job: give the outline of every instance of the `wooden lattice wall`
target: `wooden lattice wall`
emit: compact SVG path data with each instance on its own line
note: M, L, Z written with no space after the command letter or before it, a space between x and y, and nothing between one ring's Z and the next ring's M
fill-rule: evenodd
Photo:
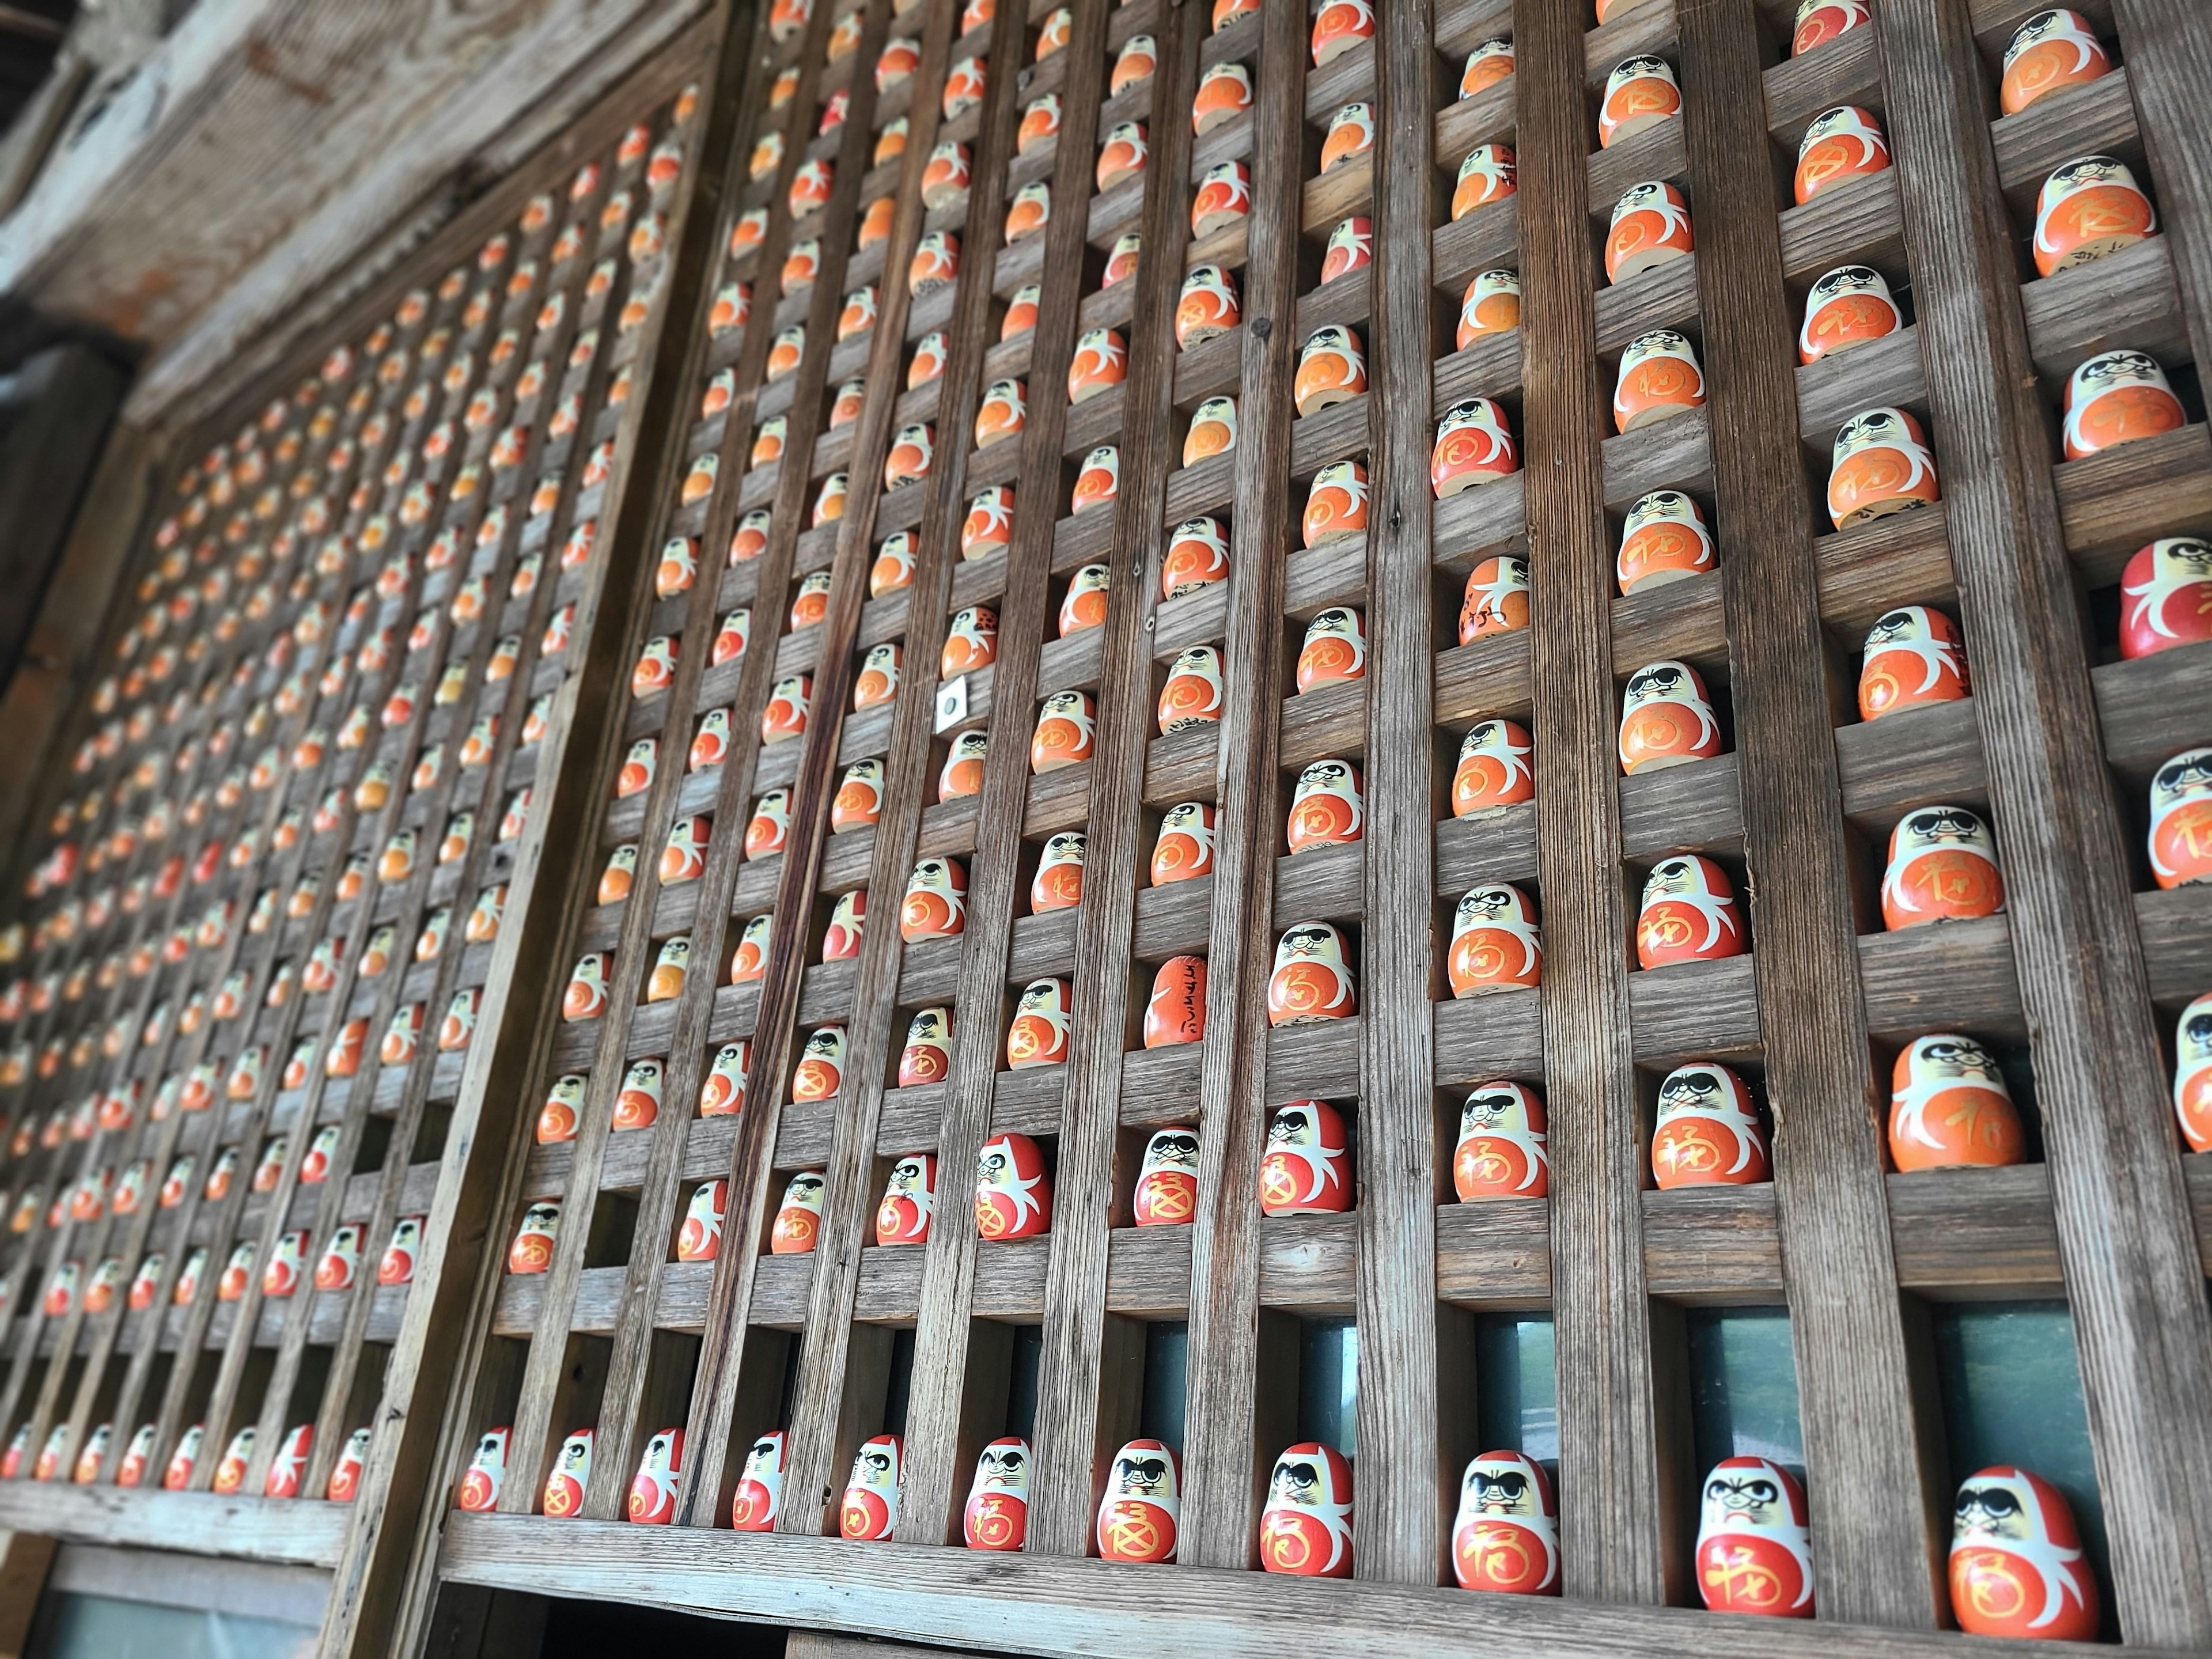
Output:
M1861 27L1791 57L1783 0L1407 0L1376 9L1373 40L1316 66L1313 15L1278 0L1217 27L1204 0L769 7L723 46L671 236L669 326L637 380L634 482L599 504L600 545L465 1073L424 1059L374 1189L380 1224L400 1211L422 1101L455 1098L436 1188L434 1297L417 1282L392 1362L416 1385L380 1470L429 1496L348 1534L328 1642L410 1648L487 1587L1062 1653L1520 1639L1567 1650L1924 1646L1950 1619L1943 1556L1952 1496L1929 1305L2063 1296L2070 1312L2109 1556L2109 1630L2139 1644L2212 1643L2212 1167L2186 1152L2168 1096L2175 1016L2212 984L2206 888L2160 890L2143 841L2151 772L2212 737L2211 644L2124 660L2112 592L2127 557L2154 538L2212 532L2212 447L2194 366L2212 349L2212 27L2175 0L2084 7L2115 72L1998 117L1997 73L2022 0L1875 0ZM1781 1305L1789 1313L1819 1619L1747 1626L1697 1607L1685 1309ZM1460 1469L1475 1451L1476 1319L1548 1311L1556 1341L1564 1601L1468 1597L1450 1580ZM1358 1334L1355 1582L1303 1584L1255 1571L1263 1486L1296 1436L1297 1319L1350 1315ZM1888 1068L1929 1032L1959 1031L2007 1052L2039 1156L1997 1168L1894 1173L1884 1152ZM1087 1560L1114 1451L1139 1431L1148 1322L1186 1327L1180 1565ZM1890 830L1913 808L1969 807L1992 823L2009 901L2003 915L1890 931L1878 896ZM1717 1060L1752 1080L1772 1178L1659 1191L1650 1176L1659 1079L1686 1062ZM2091 264L2038 276L2028 239L2049 174L2084 153L2133 167L2160 215L2159 234ZM1753 949L1714 962L1639 970L1636 896L1660 860L1712 858L1731 878ZM960 1515L980 1444L1005 1429L1016 1328L1040 1328L1027 1548L1015 1558L960 1547ZM1901 407L1927 434L1941 501L1838 530L1828 513L1829 449L1839 426ZM1547 1106L1550 1195L1456 1201L1453 1142L1471 1085L1513 1079ZM1318 1097L1356 1126L1357 1204L1344 1215L1263 1216L1258 1174L1270 1109ZM1865 720L1853 690L1868 629L1923 604L1956 617L1972 697ZM2060 459L2068 378L2100 351L2152 354L2188 418L2160 435ZM1541 987L1460 999L1446 972L1455 907L1471 886L1518 884L1541 908ZM1637 670L1684 662L1721 714L1724 752L1623 775L1622 698ZM970 1171L990 1136L1018 1132L1046 1147L1056 1194L1051 1229L985 1242L969 1221ZM1624 595L1615 576L1624 514L1657 489L1701 505L1718 568ZM37 1286L18 1268L8 1425L94 1420L105 1350L79 1370L44 1362ZM1326 921L1357 977L1353 1019L1271 1028L1267 989L1278 939ZM1904 327L1801 366L1808 290L1839 264L1877 269L1903 303ZM1678 331L1701 365L1703 407L1622 433L1611 402L1622 356L1652 331ZM1534 798L1501 815L1456 817L1450 782L1463 735L1508 718L1532 735ZM837 1536L846 1470L902 1388L903 1492L895 1542ZM1686 199L1695 253L1613 284L1602 260L1614 204L1664 180ZM302 1297L270 1360L223 1347L210 1437L255 1389L264 1459L317 1321ZM1493 399L1517 447L1509 476L1438 499L1431 455L1445 412ZM1795 203L1791 169L1823 112L1869 112L1894 164ZM1138 1154L1152 1130L1194 1126L1196 1212L1186 1226L1133 1225ZM1359 768L1364 836L1287 852L1285 815L1309 764ZM1671 65L1681 109L1607 146L1596 112L1614 66L1642 54ZM1139 1035L1155 969L1172 956L1206 959L1202 1041L1146 1048ZM1294 665L1306 624L1332 606L1364 619L1365 678L1299 694ZM1365 342L1364 394L1297 413L1301 348L1326 325ZM1493 558L1525 560L1526 625L1464 643L1456 624L1468 576ZM1065 981L1072 1008L1063 1064L1010 1068L1016 1000L1039 979ZM908 944L896 922L911 872L941 858L966 877L964 930ZM1357 461L1370 487L1365 537L1307 546L1303 509L1322 469ZM892 1163L937 1159L927 1244L880 1247L874 1221ZM733 1533L730 1499L747 1447L788 1431L775 1535ZM1228 527L1224 584L1161 598L1170 527L1201 514ZM1219 719L1161 736L1157 701L1171 664L1210 646L1219 659ZM685 1431L672 1526L625 1522L624 1496L650 1437ZM1230 270L1240 326L1186 351L1175 314L1188 269ZM1211 805L1213 874L1154 886L1162 814ZM1095 724L1085 763L1039 774L1030 742L1048 699L1079 692ZM996 613L996 653L951 706L937 673L957 612ZM1462 295L1479 271L1518 274L1519 327L1456 339ZM330 1337L316 1457L326 1460L373 1313ZM1066 381L1079 336L1112 327L1127 345L1117 388L1071 404ZM498 1513L455 1513L451 1498L487 1431L508 1430ZM1085 837L1078 906L1038 910L1031 883L1051 837ZM909 1018L951 1011L942 1081L896 1086ZM1453 216L1462 160L1484 144L1513 151L1517 189ZM1203 73L1240 63L1249 112L1200 136L1188 114ZM679 1226L700 1183L729 1182L719 1253L677 1260ZM539 1514L565 1437L595 1433L580 1516ZM1224 162L1249 172L1250 211L1194 234L1200 181ZM842 1027L842 1087L795 1100L792 1083L811 1034ZM817 1172L815 1248L769 1249L794 1174ZM533 1206L558 1203L545 1270L507 1272L507 1243ZM963 556L970 500L997 485L1015 508L1002 546ZM988 386L1026 386L1018 441L971 442ZM1322 171L1325 131L1346 104L1371 106L1372 143ZM1101 145L1125 121L1147 129L1134 177L1098 189ZM1234 398L1233 447L1184 464L1204 400ZM849 768L878 763L873 823L832 829ZM1372 264L1322 281L1332 232L1370 221ZM1481 44L1509 40L1513 73L1460 97L1460 65ZM717 1056L742 1043L744 1105L702 1115ZM899 647L894 700L855 710L864 658ZM954 281L910 292L925 234L958 243ZM978 788L947 796L949 745L988 735ZM1103 620L1064 630L1069 585L1106 571ZM926 476L885 489L894 444L927 424ZM604 955L605 1005L564 1008L573 964ZM1079 473L1114 446L1111 501L1074 510ZM841 902L864 892L858 948L825 961ZM1154 41L1152 72L1116 91L1112 68L1133 36ZM662 848L703 818L703 856L665 881ZM659 1065L648 1125L622 1098L633 1066ZM1022 192L1048 185L1048 222L1008 241ZM576 1121L542 1135L538 1106L565 1077ZM904 534L903 586L871 580L887 538ZM987 64L967 107L940 98L957 64ZM1018 143L1026 109L1058 99L1058 131ZM941 144L965 147L964 190L929 172ZM726 711L719 760L690 763L702 722ZM189 1380L172 1382L164 1435L199 1409ZM689 541L690 581L664 578L662 547ZM87 1085L37 1080L33 1099L68 1103Z

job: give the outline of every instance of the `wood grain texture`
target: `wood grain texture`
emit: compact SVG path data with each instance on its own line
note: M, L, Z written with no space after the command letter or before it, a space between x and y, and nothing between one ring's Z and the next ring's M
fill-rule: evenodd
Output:
M985 264L1005 206L1006 167L1016 117L1013 94L994 83L985 108L963 238L975 276L962 285L949 334L951 350L940 394L940 430L948 434L941 477L933 476L916 533L921 568L934 573L931 583L917 578L909 648L926 669L932 640L941 652L948 605L957 602L955 547L969 478L959 435L970 431L987 372L992 291ZM923 1253L915 1364L910 1382L899 1534L902 1540L942 1544L957 1528L970 1414L967 1410L974 1267L978 1241L973 1226L949 1222L933 1229ZM998 1021L1003 1017L1009 932L977 907L993 877L971 866L970 926L955 955L962 965L954 1000L956 1066L981 1054L983 1073L963 1093L947 1084L900 1091L879 1118L879 1152L924 1151L926 1137L939 1152L939 1178L951 1214L988 1129ZM993 61L1009 64L1020 56L1019 16L1001 15L989 38ZM914 854L933 849L923 832L930 808L916 798L906 810L915 817ZM998 877L1004 915L1014 890L1011 873ZM967 1024L986 1026L981 1042L959 1036Z
M878 1131L894 1044L901 1040L896 994L903 946L890 907L912 869L927 778L934 702L924 695L929 665L939 659L946 625L942 599L953 554L943 526L957 484L964 427L945 422L937 465L953 475L925 507L904 641L904 662L913 665L895 708L866 890L881 896L875 926L865 930L848 1007L846 1076L827 1166L823 1218L791 1414L789 1479L795 1491L832 1486L851 1466L850 1430L866 1421L869 1402L856 1398L864 1373L848 1364L848 1346L880 1182ZM894 279L886 285L867 377L870 389L854 436L853 472L860 483L841 528L830 612L823 627L824 658L852 661L880 501L874 486L890 446L909 315L907 284ZM939 132L936 104L924 98L913 111L894 228L883 261L887 272L905 270L921 229L921 174ZM942 84L956 27L951 8L939 4L925 20L916 86ZM795 817L787 863L818 866L826 859L827 797L808 817ZM818 702L824 717L808 738L835 756L850 692ZM1002 124L1012 76L992 76L981 119L985 131ZM979 270L963 274L962 291L988 289ZM982 244L972 228L965 246Z
M801 868L805 834L778 863L763 978L751 1024L746 1101L728 1167L728 1204L685 1420L687 1474L678 1518L684 1525L708 1525L720 1516L735 1437L762 1426L735 1422L741 1407L757 1401L763 1362L750 1330L749 1308L774 1203L770 1152L795 1059L793 1029L805 956L815 937L811 866ZM868 145L872 90L849 86L856 54L823 66L830 19L817 11L795 43L800 89L785 120L793 142L804 136L803 120L842 88L851 94L853 113L834 140L836 181L825 211L805 229L821 239L822 266L805 295L807 349L796 369L769 391L790 385L786 446L774 477L769 545L752 609L755 618L779 629L788 613L811 484L812 460L824 421L830 357L821 349L840 310ZM774 674L783 671L777 657L746 665L746 684L731 721L738 739L726 759L716 823L734 828L760 791L776 784L792 787L792 823L804 824L798 798L805 792L818 814L824 758L812 758L806 782L775 769L798 744L787 741L773 764L757 735ZM756 270L756 291L797 237L787 200L796 162L825 141L791 144L769 193L770 227ZM746 498L720 476L704 547L723 545ZM812 708L842 707L850 678L833 690L827 681L850 672L849 653L840 665L817 659ZM720 915L722 882L737 880L737 848L729 847L722 866L710 863L702 901ZM861 49L872 54L884 39L886 13L873 5L861 9ZM754 353L766 350L764 319L748 326L740 373L753 374ZM676 1193L672 1182L653 1218L662 1224L651 1243L671 1237ZM678 1064L694 1066L692 1083L703 1077L704 1048L695 1028ZM633 1251L633 1267L647 1283L658 1282L657 1265ZM724 446L733 459L743 422L732 419ZM638 1334L629 1352L647 1357L652 1338ZM654 1431L634 1417L629 1424L632 1438ZM610 1372L610 1395L619 1379L636 1392L635 1380ZM755 398L754 414L768 412L765 391ZM672 1407L687 1390L672 1386ZM686 981L685 1012L696 988ZM619 1481L627 1463L608 1471Z
M2201 15L2173 0L2112 0L2112 14L2126 65L2126 79L2150 169L2152 191L2180 293L2192 358L2197 363L2212 362L2212 180L2208 180L2201 159L2212 149L2212 125L2203 98L2194 91L2212 71L2212 34Z
M1674 1608L1612 1607L1585 1601L1498 1595L1474 1604L1458 1590L1359 1582L1352 1584L1192 1567L1139 1573L1114 1565L1036 1554L1000 1555L887 1545L859 1551L837 1540L575 1522L566 1529L574 1544L558 1559L538 1549L531 1522L505 1516L457 1516L441 1565L453 1580L564 1595L621 1598L650 1578L665 1605L716 1616L785 1621L823 1632L871 1637L888 1627L913 1640L1078 1659L1188 1645L1231 1659L1267 1659L1325 1627L1335 1650L1361 1659L1492 1653L1502 1644L1591 1659L1698 1651L1719 1659L1769 1659L1782 1642L1804 1656L1851 1655L1881 1659L1955 1651L1954 1637L1806 1620L1781 1635L1766 1625ZM2052 1644L2041 1651L2086 1659L2100 1650L2087 1644Z
M1365 1581L1426 1585L1439 1582L1449 1552L1448 1506L1459 1472L1442 1468L1437 1306L1434 1292L1435 1206L1439 1188L1431 1006L1437 949L1429 870L1437 804L1431 732L1434 662L1429 571L1434 498L1427 466L1433 434L1431 238L1434 211L1432 6L1411 0L1382 11L1376 37L1376 184L1370 340L1368 674L1364 763L1366 904L1359 951L1362 1027L1358 1326L1360 1343L1357 1574Z
M1698 216L1699 268L1731 696L1740 771L1749 916L1761 966L1757 988L1768 1104L1773 1115L1775 1185L1811 1506L1816 1604L1823 1616L1849 1623L1936 1629L1944 1604L1940 1546L1948 1483L1931 1441L1924 1447L1913 1414L1914 1389L1892 1258L1875 1084L1859 987L1852 899L1811 531L1790 417L1801 392L1793 378L1780 250L1760 114L1758 21L1752 0L1679 0L1687 144L1695 199L1723 206Z
M1259 1182L1266 1127L1266 990L1277 931L1278 756L1285 646L1280 617L1293 540L1289 444L1297 350L1297 238L1273 215L1261 214L1249 225L1245 269L1237 477L1233 516L1238 556L1227 586L1223 653L1225 694L1210 903L1202 921L1210 941L1206 1043L1200 1082L1200 1182L1190 1256L1183 1486L1178 1559L1200 1566L1249 1567L1256 1564L1261 1494L1273 1449L1260 1444L1255 1403L1262 1379ZM1302 114L1307 49L1297 9L1279 4L1262 12L1250 163L1255 201L1285 201L1304 165ZM1161 901L1199 883L1188 881L1139 897L1139 936L1145 933L1145 897Z
M1073 1014L1060 1111L1037 1396L1027 1552L1083 1556L1092 1549L1097 1501L1115 1451L1135 1433L1140 1402L1116 1358L1143 1339L1108 1315L1105 1291L1120 1187L1120 1094L1138 969L1129 961L1147 745L1157 732L1150 659L1139 643L1155 605L1158 538L1170 457L1173 361L1167 349L1182 271L1177 258L1191 133L1174 112L1186 106L1195 80L1195 14L1186 6L1168 25L1150 88L1156 111L1144 188L1143 243L1152 256L1139 262L1127 375L1121 393L1120 473L1096 715L1084 882L1071 986ZM1060 360L1040 317L1030 441L1036 438L1036 404L1060 402L1059 376L1045 377ZM1104 72L1102 7L1100 60L1094 65L1081 52L1088 16L1079 9L1067 69L1071 97ZM1064 125L1054 201L1083 200L1084 179L1073 166L1097 154L1089 144L1073 149ZM1031 479L1056 503L1057 472L1037 478L1030 450L1024 454L1025 512L1036 513ZM1047 246L1047 270L1057 272L1074 250ZM1059 208L1048 235L1062 230Z
M1000 613L1000 650L993 672L989 744L976 811L967 928L960 957L963 994L955 1012L952 1060L939 1152L941 1174L959 1219L932 1229L909 1414L933 1460L923 1537L944 1538L957 1523L955 1502L972 1470L955 1468L970 1336L964 1314L983 1311L972 1299L979 1255L1012 1248L1001 1243L980 1251L972 1224L973 1169L992 1123L992 1102L1006 1032L1012 918L1018 906L1039 660L1062 486L1062 439L1068 409L1058 382L1073 352L1079 317L1084 217L1073 209L1087 200L1105 77L1106 8L1094 1L1077 8L1066 59L1062 118L1051 181L1054 217L1043 237L1040 310L1031 343L1031 361L1042 367L1019 446L1018 502ZM1057 1530L1039 1531L1036 1509L1031 1510L1030 1546L1081 1553L1090 1516L1074 1514L1077 1498L1064 1497ZM1000 19L999 63L1018 62L1020 34ZM1088 1491L1088 1435L1066 1463ZM1010 259L1003 254L994 268L994 287L1004 288ZM1043 1459L1047 1419L1041 1405L1036 1455Z
M1584 42L1574 9L1547 0L1519 0L1515 8L1520 191L1524 460L1532 621L1536 832L1544 908L1543 1048L1553 1190L1551 1210L1555 1352L1559 1379L1562 1570L1568 1595L1585 1601L1653 1603L1676 1599L1686 1587L1686 1541L1674 1535L1673 1488L1662 1445L1642 1236L1646 1142L1627 1029L1617 1016L1629 997L1614 689L1608 647L1613 575L1598 441L1608 402L1597 380L1584 103Z
M2118 1621L2129 1641L2203 1644L2212 1634L2212 1334L2163 1082L2142 951L2129 899L2122 823L2106 772L2048 456L2045 416L2034 401L2012 246L1997 199L1984 87L1963 0L1946 0L1880 14L1890 131L1899 165L1917 180L1903 204L1955 568L2008 890L2013 943L2028 1024L2089 1426L2108 1521Z

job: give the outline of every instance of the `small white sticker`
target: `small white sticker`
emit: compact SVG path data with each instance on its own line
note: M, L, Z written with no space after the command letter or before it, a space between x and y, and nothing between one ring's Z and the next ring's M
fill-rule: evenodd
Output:
M937 692L934 731L941 733L963 722L968 715L968 685L966 674L939 684Z

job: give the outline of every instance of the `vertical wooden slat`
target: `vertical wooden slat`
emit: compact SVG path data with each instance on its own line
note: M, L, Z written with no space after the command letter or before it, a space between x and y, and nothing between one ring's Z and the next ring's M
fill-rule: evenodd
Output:
M2212 1339L2202 1257L2190 1216L2130 895L2123 821L2108 775L2084 650L2082 622L2052 490L2050 433L2028 356L2014 251L1998 188L1988 122L1990 100L1963 0L1929 0L1878 11L1892 145L1911 187L1900 193L1937 454L1997 836L2092 1444L2102 1492L2120 1629L2129 1642L2196 1646L2212 1640Z
M501 1203L509 1151L535 1116L528 1089L566 971L552 948L595 864L587 835L599 818L589 805L605 783L602 753L619 720L623 630L591 625L606 596L635 591L655 554L645 538L658 503L647 487L670 469L669 450L681 437L682 410L649 391L672 378L690 349L688 335L659 322L699 313L698 290L710 271L732 112L711 100L688 186L671 219L667 271L635 361L641 366L617 428L598 568L580 601L571 670L556 695L532 786L534 804L509 876L509 897L447 1134L417 1267L387 1367L376 1426L319 1644L325 1655L401 1651L422 1639L435 1589L430 1568L446 1509L434 1493L457 1433L453 1412L428 1409L430 1400L449 1400L475 1336L467 1312L482 1304L487 1267L503 1255ZM736 79L748 39L740 33L709 36L712 84Z
M873 1232L877 1133L894 1023L902 941L894 903L911 868L934 711L928 667L941 651L942 608L916 634L912 604L867 892L875 899L856 966L843 1074L809 1297L807 1328L793 1394L786 1481L793 1493L834 1487L855 1445L839 1431L857 1379L848 1376L862 1246ZM881 479L900 391L910 301L904 276L921 228L921 173L936 142L941 103L924 94L911 103L907 159L884 265L883 296L852 453L852 502L842 524L800 787L794 792L785 892L811 898L817 885L839 749L849 707L858 632L872 554ZM943 84L956 20L951 5L939 3L927 21L915 84L924 90ZM986 96L997 96L985 120L1007 103L1014 76L994 65ZM940 426L936 454L949 466L963 438ZM794 1524L835 1514L793 1504ZM963 270L961 282L987 289L983 276ZM917 569L914 594L938 573Z
M1432 749L1434 653L1431 598L1432 391L1431 232L1433 213L1432 7L1424 0L1380 9L1377 33L1370 418L1369 642L1360 1182L1358 1313L1359 1339L1358 1576L1389 1583L1434 1584L1445 1567L1447 1482L1440 1467L1437 1306L1435 1293L1436 1203L1438 1193L1431 999L1437 954L1431 875L1437 802Z
M2202 11L2181 0L2113 0L2112 8L2150 168L2150 189L2160 208L2160 228L2174 264L2195 363L2212 363L2212 175L2203 161L2212 151L2212 106L2204 92L2212 83L2212 30Z
M1061 1120L1036 1434L1037 1479L1054 1490L1042 1515L1032 1499L1031 1547L1059 1554L1085 1554L1108 1461L1134 1431L1138 1400L1117 1396L1123 1363L1142 1336L1106 1311L1107 1273L1120 1176L1116 1156L1130 999L1142 996L1131 962L1137 867L1143 858L1141 805L1146 752L1157 729L1150 651L1167 471L1174 463L1172 321L1181 285L1192 134L1187 111L1196 81L1199 9L1188 4L1166 12L1158 40L1144 210L1119 442L1121 472L1101 662L1082 902L1079 915L1066 1089ZM1048 357L1032 377L1032 398L1061 398L1062 388L1044 378Z
M1692 168L1721 561L1739 766L1767 1091L1775 1124L1775 1180L1812 1509L1816 1605L1821 1616L1849 1622L1931 1628L1940 1620L1942 1475L1917 1429L1889 1227L1817 596L1819 585L1796 439L1796 393L1765 128L1753 0L1712 0L1680 7L1686 143Z
M1589 145L1581 9L1565 0L1517 0L1515 9L1527 532L1531 583L1535 805L1544 932L1543 1026L1552 1179L1551 1243L1560 1456L1561 1548L1566 1594L1592 1600L1653 1602L1674 1599L1681 1564L1668 1537L1672 1495L1662 1477L1650 1308L1645 1289L1640 1206L1645 1165L1644 1134L1627 1022L1627 921L1621 884L1615 692L1610 668L1613 582L1598 446L1608 402L1598 382L1586 159Z
M1027 785L1025 711L1007 701L994 666L991 750L986 760L961 961L963 994L955 1009L951 1066L938 1141L938 1206L927 1241L909 1395L898 1539L943 1544L957 1528L965 1487L957 1466L970 1355L972 1291L978 1239L972 1219L973 1170L988 1131L999 1051L1014 896L1018 889L1018 819ZM933 678L941 653L963 507L970 433L981 394L992 310L992 273L1006 199L1006 168L1017 116L1017 74L994 76L976 148L968 217L963 234L963 271L939 398L939 442L946 464L942 481L934 476L916 535L917 577L909 629L909 673ZM1020 7L1000 8L991 38L990 63L1012 72L1021 56L1025 25ZM902 830L910 855L916 841Z
M1256 1564L1258 1514L1268 1449L1258 1443L1254 1406L1260 1379L1259 1179L1266 1133L1267 988L1275 935L1272 904L1279 829L1277 766L1282 707L1284 579L1295 518L1290 471L1299 250L1297 227L1279 213L1255 211L1248 228L1237 491L1231 523L1235 545L1223 658L1226 703L1220 736L1220 792L1216 811L1206 1036L1200 1088L1200 1196L1193 1228L1180 1560L1201 1566L1248 1567ZM1305 40L1298 9L1280 3L1264 10L1255 89L1252 185L1255 204L1289 201L1302 185Z

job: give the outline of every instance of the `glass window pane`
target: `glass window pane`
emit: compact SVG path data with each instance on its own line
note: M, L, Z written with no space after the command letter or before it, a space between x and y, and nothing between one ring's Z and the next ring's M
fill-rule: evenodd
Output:
M1513 1450L1556 1468L1559 1449L1553 1327L1549 1316L1488 1316L1479 1318L1476 1326L1476 1408L1480 1451Z
M1790 1321L1785 1309L1691 1310L1686 1319L1692 1374L1693 1431L1698 1472L1701 1475L1724 1458L1736 1455L1763 1456L1802 1475L1804 1462Z
M1351 1319L1311 1319L1300 1321L1301 1353L1297 1432L1300 1442L1316 1442L1334 1447L1349 1457L1356 1455L1358 1332Z
M1177 1452L1182 1449L1185 1414L1185 1374L1188 1340L1188 1326L1181 1322L1147 1324L1146 1328L1144 1394L1140 1418L1141 1437L1158 1440Z

